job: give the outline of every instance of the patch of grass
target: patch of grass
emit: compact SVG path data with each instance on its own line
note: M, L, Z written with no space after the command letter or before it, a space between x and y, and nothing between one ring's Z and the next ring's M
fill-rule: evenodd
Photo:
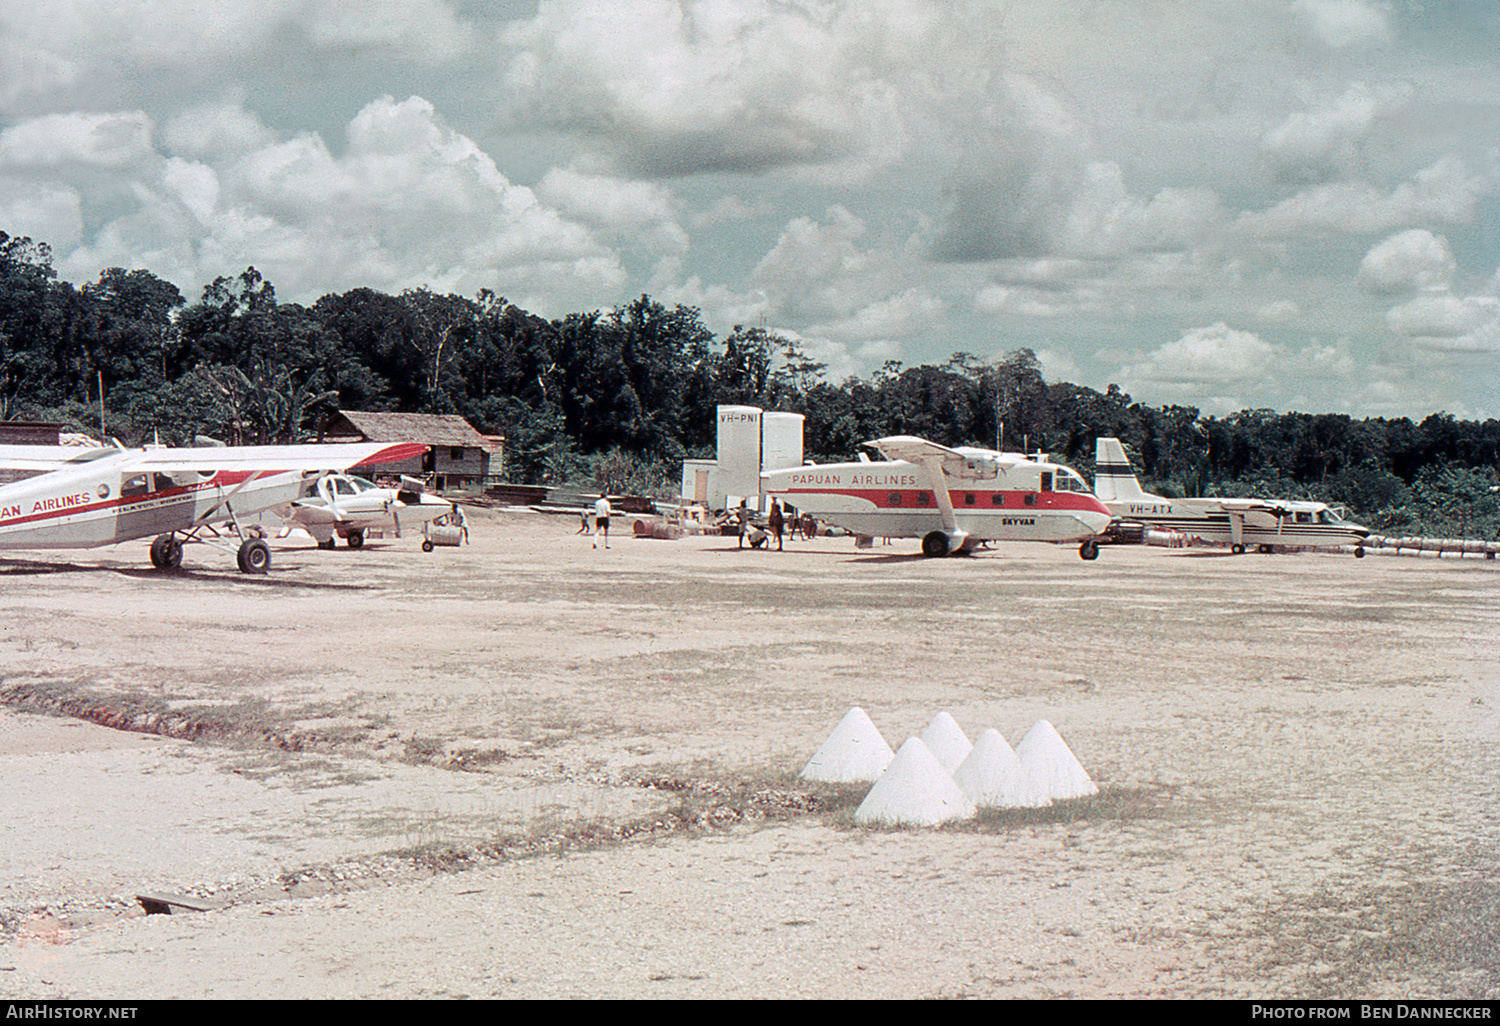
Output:
M1294 997L1308 999L1354 999L1383 993L1381 984L1428 998L1493 1000L1500 996L1500 883L1490 876L1474 876L1457 880L1431 880L1408 884L1328 889L1259 909L1250 931L1267 942L1256 964L1256 972L1285 980ZM1241 946L1243 937L1228 942Z

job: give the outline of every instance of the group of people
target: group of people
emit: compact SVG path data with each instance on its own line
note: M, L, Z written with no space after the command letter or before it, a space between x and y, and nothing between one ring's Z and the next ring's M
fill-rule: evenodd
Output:
M769 549L769 538L775 537L777 551L783 550L783 533L786 526L786 518L778 499L773 498L768 514L766 530L762 531L751 522L749 509L743 499L736 511L736 516L739 526L739 547L742 548L748 539L752 548L758 548L764 543Z
M769 540L774 536L778 552L784 548L783 536L789 522L779 501L773 498L768 514L766 530L762 530L751 521L751 512L744 500L734 512L734 522L738 524L739 547L743 548L747 541L752 548L769 547ZM592 536L592 547L609 549L608 532L612 510L607 497L601 496L591 508L585 507L581 513L581 522L577 534L586 534ZM793 536L800 530L805 530L802 519L793 518L790 522Z

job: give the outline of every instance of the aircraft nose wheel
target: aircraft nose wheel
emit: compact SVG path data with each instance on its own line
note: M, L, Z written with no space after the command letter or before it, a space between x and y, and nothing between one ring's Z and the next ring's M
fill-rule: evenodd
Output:
M364 540L363 531L353 530L348 533L346 540L348 547L356 549L362 547Z
M237 559L240 570L245 573L262 574L268 573L271 561L271 552L266 542L260 539L251 539L243 543L237 553Z
M1097 559L1099 554L1099 548L1096 542L1090 540L1082 543L1079 550L1080 559L1091 561Z

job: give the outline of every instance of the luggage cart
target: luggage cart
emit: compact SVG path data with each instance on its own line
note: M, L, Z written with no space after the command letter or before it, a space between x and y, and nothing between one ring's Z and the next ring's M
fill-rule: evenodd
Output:
M433 519L423 525L424 540L422 546L423 552L431 552L436 546L457 547L467 541L467 529L463 513L456 505L453 512Z

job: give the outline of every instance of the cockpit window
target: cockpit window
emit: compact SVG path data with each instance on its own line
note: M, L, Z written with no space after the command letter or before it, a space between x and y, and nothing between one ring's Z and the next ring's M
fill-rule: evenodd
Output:
M357 490L352 482L343 478L334 479L335 491L337 495L352 495L357 494Z

